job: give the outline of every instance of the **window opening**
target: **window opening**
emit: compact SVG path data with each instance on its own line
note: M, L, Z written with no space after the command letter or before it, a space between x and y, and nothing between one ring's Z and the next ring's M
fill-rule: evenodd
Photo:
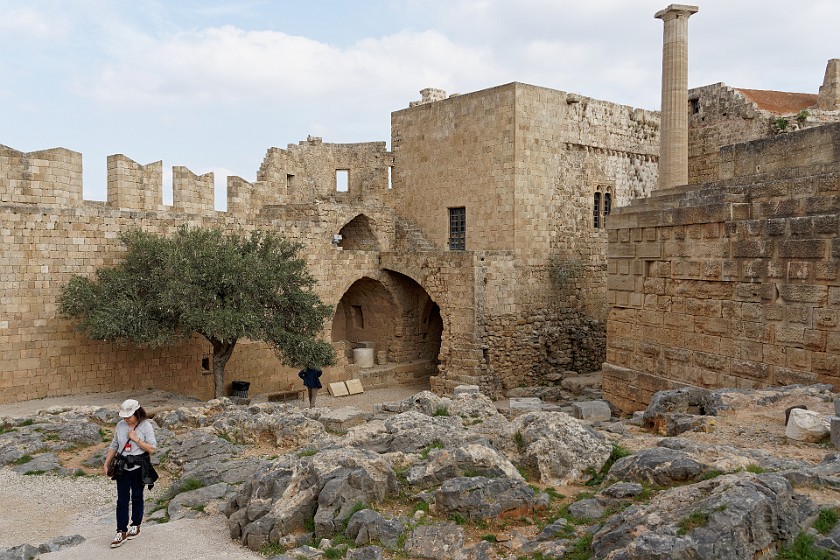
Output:
M293 174L286 174L286 187L287 191L291 189L293 186L293 182L295 175Z
M689 100L691 112L691 114L698 114L700 111L700 105L699 98L694 98L696 99L691 99Z
M455 208L449 208L449 249L455 251L461 251L465 250L466 220L466 216L465 207L457 207Z
M604 207L603 209L604 223L606 222L606 218L611 212L611 193L605 191L604 196Z
M393 188L392 179L392 173L393 169L391 165L387 167L387 172L388 188L389 190Z
M601 192L595 192L593 202L593 225L596 229L600 228L601 197Z
M345 169L337 169L336 172L336 192L348 192L349 188L349 170Z

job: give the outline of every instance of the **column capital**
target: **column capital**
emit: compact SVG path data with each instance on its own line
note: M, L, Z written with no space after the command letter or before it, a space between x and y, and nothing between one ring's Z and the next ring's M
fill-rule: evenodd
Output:
M676 4L671 4L666 8L657 12L654 17L658 19L662 19L663 21L667 21L683 16L687 18L699 11L699 6Z

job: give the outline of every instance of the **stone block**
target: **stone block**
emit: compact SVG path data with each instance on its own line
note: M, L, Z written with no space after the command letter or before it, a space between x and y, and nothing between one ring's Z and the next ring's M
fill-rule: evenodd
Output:
M573 417L587 421L598 422L609 421L611 417L611 410L609 404L605 401L590 401L572 402Z
M334 397L345 396L349 394L345 383L343 381L337 382L329 383L328 388L330 395Z
M536 397L513 397L509 399L509 407L511 410L526 411L532 410L533 411L538 411L543 409L543 403L541 399Z
M480 393L480 388L476 385L459 385L453 389L453 394L456 398L460 395L469 394L476 394Z
M840 449L840 417L832 416L830 419L830 439L832 443L836 449ZM835 400L835 406L837 406L837 400Z

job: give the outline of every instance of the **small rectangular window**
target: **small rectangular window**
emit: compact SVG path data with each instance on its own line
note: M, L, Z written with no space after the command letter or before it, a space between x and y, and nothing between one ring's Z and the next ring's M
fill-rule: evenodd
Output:
M596 229L600 228L600 222L601 200L601 193L595 191L593 201L593 224Z
M337 169L336 172L336 192L348 192L349 188L349 170L345 169Z
M466 225L466 216L465 207L457 207L455 208L449 208L449 249L455 251L461 251L465 250Z
M286 184L287 192L289 189L290 191L293 186L293 182L295 175L293 174L286 174Z

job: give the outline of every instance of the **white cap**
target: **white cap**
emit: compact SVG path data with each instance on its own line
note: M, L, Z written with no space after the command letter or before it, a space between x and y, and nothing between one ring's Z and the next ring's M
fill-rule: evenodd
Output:
M127 418L133 415L137 410L140 406L138 401L133 399L126 399L122 404L120 408L119 415L120 417Z

